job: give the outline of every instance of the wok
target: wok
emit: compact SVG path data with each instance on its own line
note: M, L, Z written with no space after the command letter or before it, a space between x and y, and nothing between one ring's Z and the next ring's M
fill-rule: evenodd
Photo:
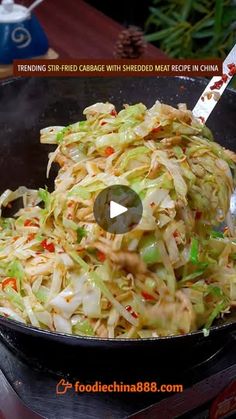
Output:
M141 101L150 106L158 99L173 106L184 101L191 110L207 82L202 79L178 78L148 78L122 78L14 79L0 83L0 193L7 188L15 189L21 184L31 188L43 187L47 184L52 187L53 179L47 180L45 176L47 156L51 146L39 145L39 129L52 125L66 125L82 118L82 112L85 107L99 101L111 101L119 110L124 103L132 104ZM140 377L141 371L164 372L183 370L206 359L222 347L231 337L236 328L236 313L231 313L222 321L215 322L207 338L199 331L181 336L145 339L141 340L131 339L109 339L73 336L54 333L23 325L0 316L0 331L2 338L16 353L37 368L42 366L48 370L58 373L70 372L96 376L101 378L100 373L112 371L112 378L133 374ZM213 131L217 141L232 150L236 149L235 143L236 113L236 93L229 88L209 119L208 125Z

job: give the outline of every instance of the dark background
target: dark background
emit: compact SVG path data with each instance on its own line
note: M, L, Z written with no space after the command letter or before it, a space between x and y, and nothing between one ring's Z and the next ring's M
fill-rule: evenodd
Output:
M236 42L236 12L235 1L229 0L196 0L192 1L178 0L118 0L114 1L108 0L87 0L91 5L125 26L133 25L138 26L144 29L146 41L150 42L170 57L177 58L220 58L224 59Z
M87 2L115 20L125 25L137 25L143 28L144 23L148 16L149 12L149 6L151 5L151 1L147 0L102 0L87 0Z

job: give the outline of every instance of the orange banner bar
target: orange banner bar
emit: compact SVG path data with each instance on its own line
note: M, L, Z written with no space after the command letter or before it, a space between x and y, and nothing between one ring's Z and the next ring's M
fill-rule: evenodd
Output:
M117 76L121 77L126 76L180 76L209 77L222 75L222 60L215 59L199 60L176 60L172 59L154 60L80 60L73 59L61 60L46 60L35 59L31 60L15 60L13 68L15 76L30 77L96 77Z

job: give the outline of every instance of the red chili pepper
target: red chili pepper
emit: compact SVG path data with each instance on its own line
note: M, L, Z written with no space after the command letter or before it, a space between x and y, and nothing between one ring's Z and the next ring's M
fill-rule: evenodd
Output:
M195 220L200 220L202 216L202 212L198 211L196 211L195 216Z
M46 239L41 242L41 246L46 250L52 253L55 251L55 247L53 243L48 243Z
M133 309L130 305L127 305L125 308L134 318L138 318L138 315Z
M223 74L222 77L222 81L225 82L228 80L228 76L225 74Z
M180 236L180 234L176 229L173 234L174 238L176 238Z
M230 76L234 76L236 73L236 66L234 66L234 67L230 69L229 74Z
M36 234L34 233L32 233L28 235L27 242L31 241L35 238Z
M25 220L24 225L26 227L32 226L33 227L39 227L39 223L38 225L39 219L37 218L32 219L34 220L29 219Z
M114 108L110 113L110 115L115 116L117 116L117 112Z
M103 121L99 124L102 126L107 124L107 122L105 121Z
M144 291L142 291L141 294L144 298L146 300L155 301L155 298L150 294Z
M220 80L216 82L211 86L210 87L211 90L218 90L222 87L223 83L223 81L221 78Z
M100 262L104 262L106 260L106 256L103 252L99 251L97 253L97 258Z
M220 81L216 82L216 88L219 89L221 88L223 84L223 80L218 80Z
M160 125L152 129L152 133L157 133L161 131L163 131L163 127Z
M109 147L106 147L105 151L105 155L108 157L113 154L114 154L115 151L113 147L107 146Z
M12 287L16 292L17 290L17 282L16 278L9 277L5 278L2 282L2 288L3 290L8 286Z

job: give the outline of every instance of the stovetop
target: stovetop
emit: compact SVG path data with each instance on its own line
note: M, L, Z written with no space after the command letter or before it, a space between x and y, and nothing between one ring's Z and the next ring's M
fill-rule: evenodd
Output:
M169 394L151 393L82 393L78 394L70 388L65 394L59 395L56 394L56 387L61 378L41 371L36 371L20 360L5 345L2 340L0 343L0 366L10 383L25 403L37 412L49 419L87 419L93 418L100 419L117 419L124 418L159 401ZM190 387L194 384L230 366L236 364L236 340L222 349L222 351L203 364L196 367L189 371L183 371L176 377L169 372L169 376L160 376L157 370L156 381L160 383L180 383L184 385L184 390ZM195 417L192 413L190 419L201 418L206 416L200 416L198 412ZM151 362L155 363L155 360L144 360L135 360L144 363L145 370L145 362ZM63 378L70 383L70 377L68 376ZM178 353L173 355L178 359ZM140 381L144 380L140 375ZM79 376L77 380L82 382ZM145 375L145 381L148 379Z

